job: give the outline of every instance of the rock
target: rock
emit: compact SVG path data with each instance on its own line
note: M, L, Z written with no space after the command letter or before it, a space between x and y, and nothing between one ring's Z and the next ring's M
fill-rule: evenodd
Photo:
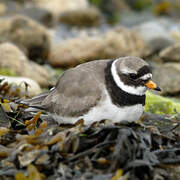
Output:
M129 6L131 8L134 10L139 11L145 10L147 8L152 6L152 2L151 1L137 0L126 0L126 2ZM153 2L154 4L154 1Z
M153 70L153 78L160 88L162 88L162 90L161 94L164 95L178 95L180 92L180 85L179 87L180 81L180 64L178 63L165 63L167 64L159 65L160 66L156 65L156 66Z
M179 112L180 114L180 103L176 102L169 98L167 98L147 92L146 95L146 101L145 108L145 112L149 112L155 114L175 114L173 113Z
M129 10L129 8L125 0L104 0L96 1L98 0L93 1L95 0L90 0L90 1L93 5L97 6L106 18L109 23L117 23L120 17L121 20L121 15L118 15L121 13Z
M135 30L136 31L143 37L146 43L146 50L144 55L147 56L155 53L168 46L172 45L174 42L174 41L169 32L164 28L160 22L152 21L150 22L144 23L136 27Z
M0 32L0 42L5 42L10 41L14 43L24 51L30 59L34 60L39 59L44 59L48 56L50 47L50 43L49 36L47 29L41 25L30 19L26 17L20 16L13 16L15 17L0 18L0 27L1 25Z
M20 91L22 94L26 94L28 97L32 97L39 94L40 92L41 94L41 89L38 83L35 81L29 78L21 77L17 77L1 76L0 74L0 79L4 79L3 82L4 83L6 82L11 85L18 86L19 89L20 87ZM26 90L27 87L27 92Z
M53 14L49 11L46 9L44 9L36 7L24 7L26 8L21 8L21 10L16 13L19 14L20 14L28 17L34 20L39 22L48 27L52 27L54 24Z
M176 42L180 42L180 30L174 30L173 32L173 29L170 33L173 38Z
M73 38L71 39L58 44L54 44L52 47L50 55L48 59L49 63L53 66L58 67L69 67L74 66L81 63L92 60L97 59L101 58L100 57L101 51L102 53L103 44L102 40L100 38L84 37Z
M180 71L180 63L165 63L164 66L167 67L171 67L179 71Z
M52 47L50 55L48 59L50 64L57 67L69 67L74 66L80 63L97 59L111 58L115 58L117 57L131 55L138 56L142 56L144 48L144 42L138 34L126 28L117 28L117 29L109 31L105 33L100 36L94 36L88 37L90 36L77 37L65 40L59 43L52 43Z
M21 52L19 48L18 48L14 45L10 43L3 43L1 44L0 45L0 67L3 68L9 69L13 71L18 75L21 75L23 72L24 70L25 72L28 66L28 62L29 63L25 55Z
M66 11L72 10L79 9L87 8L89 4L87 0L34 0L35 6L42 8L44 8L48 10L53 13L55 17L56 17L60 16L58 15L65 12Z
M26 16L45 25L46 26L51 27L54 23L54 18L52 13L46 9L37 7L34 6L32 2L22 2L22 0L20 0L16 2L13 0L1 0L0 5L0 15L7 17L11 17L16 15L23 16L21 15Z
M0 15L4 15L7 9L6 5L4 3L0 3Z
M119 27L114 30L109 31L103 35L101 40L103 41L105 47L103 47L101 54L106 58L114 58L122 56L142 56L144 52L145 45L143 40L139 34L127 28Z
M101 19L101 15L98 9L94 8L95 7L92 7L88 8L78 9L66 11L65 12L60 14L59 21L60 22L66 24L80 26L96 26L100 24Z
M24 76L31 78L35 80L39 83L41 87L46 88L50 86L53 86L54 84L53 78L49 72L49 71L44 68L38 64L37 64L34 62L29 62L29 66L27 67L29 67L25 73L24 71ZM23 74L22 75L23 77Z
M35 81L39 83L41 87L48 87L51 83L50 81L51 77L50 77L48 72L46 69L39 65L34 62L29 61L21 50L14 45L10 43L3 43L1 44L0 45L0 68L5 68L12 71L16 74L20 76L28 77L35 80Z
M180 62L180 43L177 43L164 49L160 51L159 57L160 56L162 60L166 62L167 61L172 62L172 61L176 62Z
M155 15L151 14L153 13L149 11L141 11L137 13L136 11L122 11L120 14L120 21L121 25L128 27L134 27L140 24L141 24L154 20L156 18Z
M1 0L0 3L1 4L0 7L0 15L3 16L7 15L11 15L18 11L23 6L18 2L13 1L15 0Z

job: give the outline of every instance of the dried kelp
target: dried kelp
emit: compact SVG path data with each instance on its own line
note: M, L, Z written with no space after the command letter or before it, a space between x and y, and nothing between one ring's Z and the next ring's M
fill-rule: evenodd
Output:
M83 125L83 120L81 120L74 125L57 125L51 116L40 112L33 114L26 111L26 107L18 104L9 98L6 102L3 99L0 107L0 115L1 119L0 124L0 179L14 179L18 180L43 179L60 179L64 180L69 179L77 180L82 179L93 179L95 180L108 179L116 180L120 178L123 179L141 180L143 179L148 180L160 178L161 179L178 179L180 172L177 167L180 163L180 144L179 127L180 115L166 116L154 115L146 113L143 117L141 125L133 123L122 122L121 124L113 124L107 121L103 121L99 123L95 123L89 127Z

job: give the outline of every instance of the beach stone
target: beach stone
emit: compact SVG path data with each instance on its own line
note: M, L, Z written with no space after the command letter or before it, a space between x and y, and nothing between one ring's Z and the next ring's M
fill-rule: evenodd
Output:
M151 22L146 22L139 25L134 28L143 38L144 39L146 44L146 48L144 54L146 56L151 55L173 44L174 42L173 38L172 37L168 31L160 22L156 21L149 21Z
M17 14L26 16L34 20L39 22L48 27L52 27L54 24L55 23L53 17L54 19L52 12L48 11L50 10L40 8L38 7L26 7L24 8L20 8L22 9L18 11Z
M101 40L104 42L105 49L102 50L102 54L104 57L111 58L115 58L125 56L137 56L141 57L143 55L145 46L144 40L142 38L138 33L134 31L124 27L117 27L116 29L108 31L103 35Z
M97 59L114 58L115 58L123 56L142 56L145 45L143 40L137 33L126 28L119 28L111 30L110 30L98 36L84 36L76 37L62 41L54 43L52 42L51 52L49 57L48 60L51 65L57 67L71 67L81 63Z
M59 22L70 25L81 26L96 26L100 24L101 18L101 14L99 10L97 8L93 7L88 7L90 8L83 8L72 10L66 11L63 13L61 13L59 18Z
M39 85L36 81L29 78L23 77L16 77L4 76L0 75L0 79L3 79L3 83L7 82L10 85L18 86L19 89L20 87L20 91L22 94L26 94L28 97L32 97L41 93L41 89Z
M0 68L4 68L12 71L17 75L27 77L32 79L39 83L41 87L48 87L51 83L50 79L51 79L47 70L38 64L34 63L36 62L28 61L28 60L24 53L17 47L14 44L10 43L4 43L0 44Z
M60 14L65 12L66 11L78 9L81 8L79 9L87 8L89 5L88 0L35 0L33 1L35 5L35 6L46 9L53 13L55 17L59 17Z
M57 44L52 45L51 50L50 56L49 56L48 60L51 65L55 67L71 67L84 62L89 61L100 58L101 50L102 52L103 43L100 38L84 37L76 37L78 38L73 38Z
M172 37L176 42L180 42L180 29L176 30L172 30L170 33ZM178 28L179 28L179 27L178 26Z
M0 43L9 41L14 43L15 44L25 52L25 53L30 59L35 60L40 59L44 59L48 56L50 47L50 43L48 30L43 26L31 19L23 16L14 16L12 17L0 18L0 27L1 25L0 32Z
M161 50L159 55L163 61L168 62L180 62L180 43L177 43L173 45L166 48L162 50Z
M162 90L161 94L164 95L179 95L180 93L180 85L179 87L180 81L180 63L166 63L158 66L157 64L153 69L153 79L158 85Z

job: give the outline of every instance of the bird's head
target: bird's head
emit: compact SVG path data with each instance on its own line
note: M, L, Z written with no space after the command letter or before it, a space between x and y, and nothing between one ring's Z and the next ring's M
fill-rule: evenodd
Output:
M122 90L131 94L140 95L144 95L146 91L148 88L151 89L159 91L161 91L161 90L152 80L152 72L147 62L146 62L140 58L136 57L127 57L125 58L120 58L114 61L112 65L111 70L113 77L116 83Z

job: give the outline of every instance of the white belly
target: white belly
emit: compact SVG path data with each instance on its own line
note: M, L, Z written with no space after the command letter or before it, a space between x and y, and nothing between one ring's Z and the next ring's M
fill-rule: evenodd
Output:
M84 115L77 118L78 117L63 117L55 116L55 120L59 122L60 123L69 123L74 124L77 120L82 119L84 119L84 123L87 125L94 123L92 122L100 121L104 119L107 119L112 121L113 122L119 122L125 120L131 122L133 121L136 122L138 121L143 112L144 107L140 104L129 107L118 107L113 104L112 103L110 98L108 94L106 92L106 97L104 100L100 101L98 105L90 110L88 113Z

